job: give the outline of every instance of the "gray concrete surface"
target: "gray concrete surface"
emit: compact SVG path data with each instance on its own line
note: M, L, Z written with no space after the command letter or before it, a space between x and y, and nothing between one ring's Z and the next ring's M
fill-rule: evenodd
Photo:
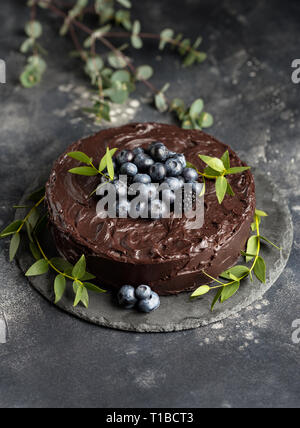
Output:
M32 289L16 265L8 262L8 243L0 241L0 318L1 340L0 349L0 407L264 407L299 407L299 345L292 342L292 322L300 318L299 271L300 232L299 115L299 100L300 86L291 82L291 61L299 56L298 36L300 29L300 4L296 0L283 3L279 1L197 0L147 1L133 3L145 29L158 32L162 28L171 27L195 37L200 33L204 36L204 46L209 55L208 61L200 67L183 70L174 54L159 55L151 42L146 50L138 54L138 63L152 62L157 71L153 81L159 86L168 81L172 84L169 96L181 96L190 101L201 95L216 119L212 133L227 142L252 165L265 171L282 190L293 216L295 236L292 254L283 274L263 299L230 319L202 329L173 334L149 335L119 332L90 325L65 314L49 304ZM7 62L7 84L0 86L0 123L1 183L0 228L13 219L12 205L17 202L38 173L42 163L49 165L72 140L95 131L97 127L82 114L80 107L85 98L86 82L78 62L65 56L66 49L73 49L68 40L56 42L57 22L52 18L47 18L43 43L49 52L48 59L49 67L41 86L29 91L20 88L17 80L25 60L17 50L23 39L22 27L26 20L26 9L21 1L7 0L1 3L0 57ZM123 119L172 121L169 115L162 116L144 103L145 91L140 88L141 105L134 103Z

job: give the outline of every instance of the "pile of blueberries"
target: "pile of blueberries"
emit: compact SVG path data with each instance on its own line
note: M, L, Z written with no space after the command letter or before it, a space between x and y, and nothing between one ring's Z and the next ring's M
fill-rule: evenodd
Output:
M131 213L131 200L133 195L130 194L129 186L134 183L139 183L139 190L148 202L142 203L138 206L139 217L157 219L162 218L166 212L170 210L174 204L176 199L176 192L183 188L185 183L192 183L192 190L195 194L199 190L201 185L198 181L199 177L197 172L193 169L187 167L186 159L184 155L169 151L163 143L155 141L146 149L139 147L132 150L123 150L113 159L116 179L112 182L116 189L117 196L122 192L127 192L127 197L117 204L116 208L117 216L127 216L135 218ZM154 184L163 184L163 202L161 195L157 194L157 188ZM128 188L124 190L124 183L119 179L120 175L127 176L128 184ZM105 177L102 177L102 183L105 183Z
M160 299L157 293L153 292L148 285L141 285L135 289L133 286L128 285L124 285L118 292L118 301L121 306L126 309L131 309L135 307L142 312L149 313L157 309L160 305Z

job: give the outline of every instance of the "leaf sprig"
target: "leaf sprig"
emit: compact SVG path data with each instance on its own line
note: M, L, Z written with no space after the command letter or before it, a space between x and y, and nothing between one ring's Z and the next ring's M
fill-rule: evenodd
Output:
M112 158L118 149L111 149L110 150L108 146L106 153L100 162L98 168L93 164L93 159L88 156L84 153L80 151L76 151L68 153L67 156L87 165L83 167L83 166L70 169L69 172L73 174L87 176L94 176L99 175L103 176L108 180L114 180L115 173L114 170L114 166ZM108 175L103 172L107 170Z
M78 0L72 4L60 6L58 2L54 2L50 0L29 0L28 4L31 9L31 21L26 25L25 32L28 37L22 45L21 51L25 54L32 50L34 54L28 58L28 64L20 78L22 85L27 88L33 87L40 82L47 66L43 58L46 53L37 41L42 35L42 24L37 19L37 6L50 11L63 20L63 24L60 30L60 36L70 35L76 49L71 55L81 58L84 63L84 69L91 81L92 86L96 88L96 95L92 95L92 106L83 109L87 112L94 115L98 121L110 121L110 115L111 103L123 104L128 100L129 96L136 88L137 83L142 82L153 95L154 104L160 112L174 111L184 128L191 129L200 129L211 126L213 122L212 116L206 112L196 113L202 100L196 100L190 109L185 109L183 101L177 98L170 103L165 94L170 85L166 84L162 89L158 89L149 81L154 73L153 68L147 64L136 67L131 59L125 52L129 46L139 50L143 48L145 39L158 40L158 48L162 51L168 46L177 51L179 55L183 57L183 66L188 67L206 60L207 54L199 50L203 37L198 37L194 42L180 34L176 35L175 31L169 28L165 29L159 34L143 33L140 21L131 17L131 10L132 5L130 0L94 0L92 8L87 0ZM87 13L94 13L99 19L102 27L94 29L89 28L84 21ZM95 46L98 42L109 50L109 54L98 54ZM125 39L129 42L118 47L111 42L112 38ZM82 46L76 30L84 32L87 37ZM123 27L126 31L113 31L113 26Z
M65 292L67 284L67 280L73 281L73 289L75 294L74 307L82 302L84 306L88 307L89 301L88 291L99 293L107 292L88 281L96 277L86 272L86 260L84 254L74 266L62 258L57 257L49 259L42 248L38 237L41 231L46 227L47 219L47 215L39 212L38 209L45 200L45 189L43 188L31 194L27 200L34 201L34 206L30 208L28 213L24 219L15 221L5 228L0 234L0 239L11 237L10 249L9 250L10 262L14 260L20 245L22 232L26 229L26 236L28 245L33 256L36 261L28 270L25 275L29 277L32 276L39 276L48 273L50 269L57 273L54 283L55 303L59 303ZM17 209L24 208L28 206L16 206Z
M245 258L247 263L253 261L251 267L241 265L237 265L226 271L221 274L220 278L227 280L228 282L224 283L224 282L211 276L203 271L205 275L217 284L212 286L204 285L198 288L191 296L192 300L204 295L213 290L218 290L213 300L211 307L212 312L218 302L223 303L229 299L237 293L241 285L241 281L249 277L253 282L253 273L261 283L266 283L266 262L260 254L261 248L261 241L264 240L279 250L282 250L269 240L261 236L260 231L261 218L269 216L264 211L256 210L253 224L251 229L257 233L249 238L246 252L242 252L242 254Z
M230 157L228 149L219 160L218 158L199 154L199 157L207 166L202 174L193 164L188 162L187 166L196 170L203 179L205 184L205 179L214 180L216 181L216 193L219 203L222 204L227 193L230 196L234 196L235 194L226 176L230 175L239 174L251 169L251 167L235 167L231 168L230 163Z

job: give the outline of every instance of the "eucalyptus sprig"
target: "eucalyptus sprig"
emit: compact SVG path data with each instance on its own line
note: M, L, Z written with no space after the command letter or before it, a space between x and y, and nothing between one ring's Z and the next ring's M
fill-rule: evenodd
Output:
M251 267L241 265L237 265L226 271L221 274L220 278L229 281L225 283L218 279L214 278L204 271L203 272L205 275L217 284L212 286L208 285L204 285L198 288L191 296L192 300L204 295L213 290L217 290L211 306L212 311L218 302L223 303L236 294L240 287L241 281L249 277L253 282L253 273L261 283L266 283L266 265L265 261L261 255L261 241L264 240L279 250L282 250L269 240L261 235L260 230L261 219L268 216L268 214L260 210L256 210L253 224L251 229L257 233L249 238L247 245L247 251L240 253L245 257L246 263L253 261Z
M13 261L19 248L23 231L27 231L24 235L32 255L36 261L28 270L25 275L28 277L33 276L39 276L48 273L50 269L57 273L54 283L55 303L59 303L65 292L67 284L67 280L73 281L73 289L75 294L74 307L82 302L84 306L88 307L89 301L88 291L99 293L107 292L88 281L96 277L86 272L86 260L84 254L74 266L62 258L56 257L51 259L47 257L42 247L38 237L41 232L46 226L48 220L47 215L37 210L41 206L45 199L45 189L43 188L30 195L28 199L34 203L33 207L29 207L29 213L22 219L13 222L0 233L0 239L11 237L10 249L9 250L10 261ZM16 209L23 209L29 206L17 206Z
M26 26L25 31L28 37L20 48L23 53L28 53L31 48L34 54L29 57L27 66L21 76L21 83L28 88L40 83L42 76L46 69L47 65L42 57L46 53L36 41L42 36L42 24L36 18L36 12L37 6L47 9L63 20L63 24L60 30L61 37L69 34L77 50L71 54L78 57L84 62L84 70L91 80L91 84L97 88L97 95L92 95L92 106L83 110L95 115L98 121L110 121L110 103L124 104L136 87L137 83L142 82L153 94L154 104L160 112L175 111L176 115L184 128L197 129L212 126L214 120L210 114L203 112L198 114L199 105L203 100L196 100L190 109L186 110L183 101L177 98L171 103L167 98L165 94L170 85L167 83L162 89L158 89L149 81L155 72L150 65L135 66L132 60L125 52L130 46L138 50L143 48L144 40L150 39L158 41L158 48L162 51L168 46L177 50L179 55L183 57L183 66L187 67L197 63L199 64L206 60L207 55L199 49L202 42L202 37L198 37L194 42L180 34L176 35L175 31L169 28L165 29L159 34L144 33L139 19L133 19L131 15L131 0L94 0L92 8L87 0L78 0L69 4L62 4L55 0L29 0L28 4L31 8L31 21ZM89 28L84 21L87 13L96 15L99 19L101 27L93 29ZM116 47L110 40L114 38L119 39L125 39L129 42ZM99 54L96 49L97 42L109 50L108 54ZM77 34L77 30L84 32L87 37L82 46ZM126 31L113 31L114 26L123 27Z
M227 193L230 196L234 196L235 194L226 176L230 175L239 174L251 169L251 167L231 167L230 162L230 157L228 149L221 158L212 157L204 155L199 154L199 157L207 166L204 171L205 172L200 172L194 165L188 162L187 166L196 170L203 179L205 185L205 179L214 180L216 181L216 193L219 203L222 204Z

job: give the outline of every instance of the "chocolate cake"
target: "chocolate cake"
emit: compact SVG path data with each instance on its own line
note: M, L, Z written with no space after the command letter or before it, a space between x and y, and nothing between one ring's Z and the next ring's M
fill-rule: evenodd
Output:
M147 284L160 295L169 295L192 290L209 281L203 271L215 277L236 263L248 239L256 205L254 177L250 171L246 171L241 174L227 176L236 196L227 195L221 206L217 200L214 180L207 180L205 199L205 222L202 229L189 229L187 217L155 220L110 218L102 219L96 215L97 198L89 196L98 184L100 178L74 175L69 173L70 169L79 166L78 162L66 155L72 151L82 151L98 162L104 156L107 147L132 150L137 147L146 147L154 141L162 141L172 152L183 153L189 161L202 172L206 165L199 159L198 154L220 158L228 149L232 167L246 166L229 147L203 132L183 130L175 126L153 123L131 124L118 128L104 130L93 136L77 141L56 161L46 187L46 201L49 213L50 226L58 251L73 264L85 253L88 271L94 274L102 287L119 289L124 284L138 285Z

